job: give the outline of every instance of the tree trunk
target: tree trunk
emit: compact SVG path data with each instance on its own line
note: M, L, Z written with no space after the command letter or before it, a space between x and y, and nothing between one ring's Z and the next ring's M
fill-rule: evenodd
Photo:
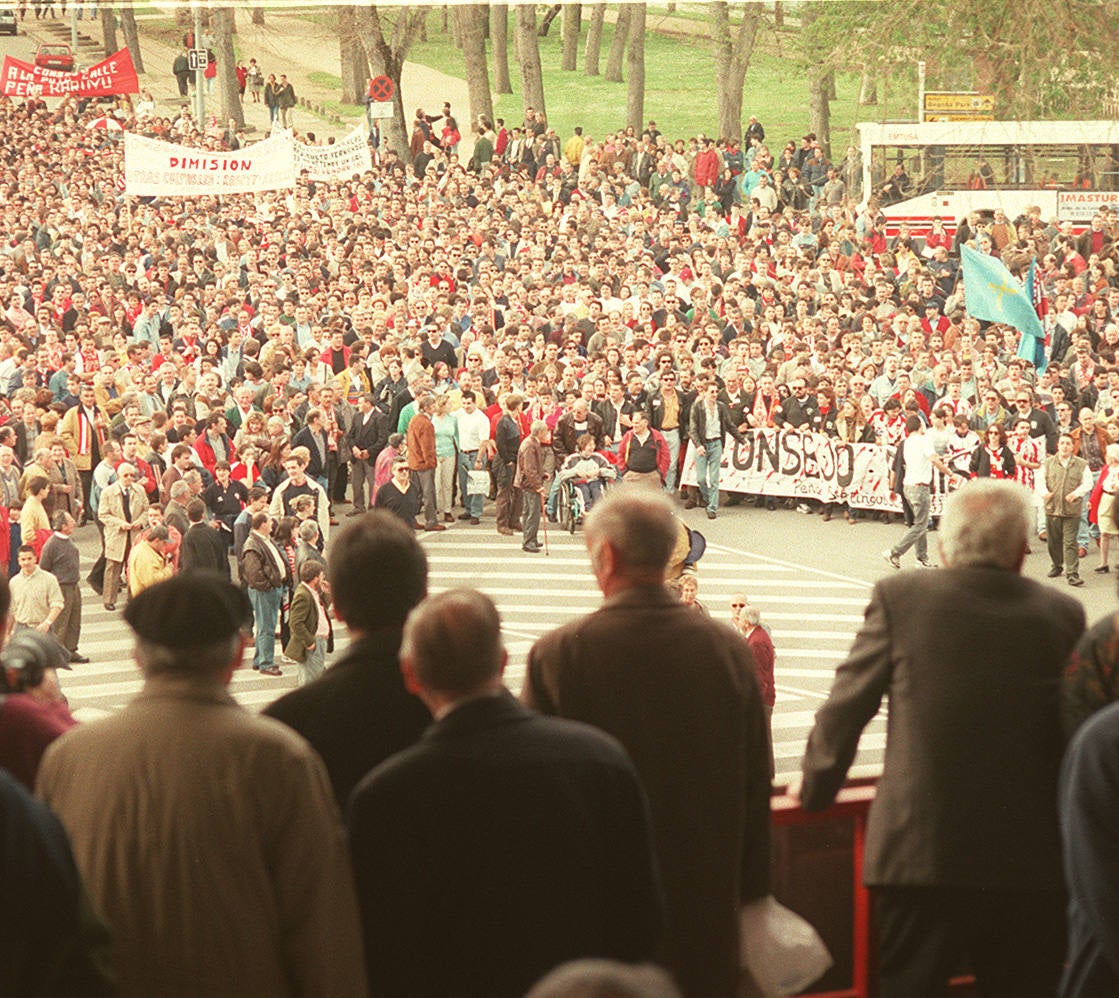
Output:
M540 55L538 43L535 6L526 3L518 5L516 9L516 47L521 75L523 105L526 110L531 107L540 112L545 111L545 102Z
M602 32L606 7L606 3L597 3L593 5L587 35L584 59L584 74L588 76L598 76L600 72L599 66Z
M263 5L254 4L252 8L251 20L252 24L259 26L265 26L265 11Z
M486 3L473 3L457 8L462 27L464 67L468 89L471 128L481 116L493 124L494 116L486 53L485 32L488 19ZM465 135L469 135L469 129L460 126L460 131Z
M105 57L115 53L119 48L116 32L117 22L116 13L111 7L102 5L100 12L103 37L103 45Z
M629 24L627 71L627 90L626 123L640 134L644 119L646 7L645 2L637 2L630 5L632 9Z
M837 99L836 91L835 76L834 70L829 70L825 75L825 87L828 101L833 101Z
M493 91L498 94L509 94L513 92L509 70L508 57L508 4L490 4L490 33L494 62Z
M121 26L125 41L137 73L143 74L145 70L139 40L134 11L131 5L126 5L121 8Z
M386 75L394 82L393 117L381 120L382 147L395 151L405 162L410 161L409 141L401 90L401 77L404 61L411 46L419 35L427 14L427 7L404 8L400 11L390 40L386 40L377 5L353 4L358 36L366 53L371 76Z
M809 131L815 133L826 158L831 159L830 140L830 107L828 97L828 72L822 65L821 52L815 51L810 43L805 42L803 51L809 88ZM801 15L801 30L806 31L816 21L821 4L817 2L804 5Z
M715 84L718 124L717 135L722 138L741 140L742 103L744 82L751 60L761 19L762 5L756 2L744 4L742 21L736 32L731 31L728 4L721 0L709 4L712 39L715 63Z
M552 21L559 15L561 8L561 4L553 4L550 8L541 23L538 29L538 37L547 37Z
M666 5L666 12L670 14L675 14L677 10L677 4L674 2L668 2Z
M878 103L876 74L869 67L863 66L860 84L859 105L874 105Z
M578 58L578 47L580 31L580 4L570 4L563 9L561 69L565 71L576 71Z
M779 29L784 28L784 8L781 0L775 0L773 7L774 28Z
M365 95L369 76L368 60L357 33L353 7L343 4L338 9L338 21L337 25L340 55L341 73L341 99L344 104L360 104Z
M441 29L444 35L445 34L449 33L450 27L450 10L448 5L444 4L442 7L442 18Z
M232 120L237 128L243 128L245 123L236 72L236 57L234 51L232 30L235 16L231 7L223 6L214 9L212 20L217 71L216 83L218 106L216 113L223 128Z
M613 36L608 54L604 78L609 81L616 82L622 82L622 67L629 26L629 21L631 14L631 5L627 3L618 7Z
M461 8L456 6L451 14L451 23L453 43L456 48L460 50L463 48L463 36L462 19L460 16Z
M826 75L817 65L810 65L808 69L809 99L809 131L815 134L827 159L831 159L830 140L830 108L827 94Z

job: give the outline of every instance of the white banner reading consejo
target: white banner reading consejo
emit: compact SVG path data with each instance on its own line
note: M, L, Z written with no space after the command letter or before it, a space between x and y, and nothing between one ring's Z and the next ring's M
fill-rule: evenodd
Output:
M293 143L290 135L280 135L232 152L218 152L187 147L125 133L125 193L138 196L227 194L289 189L294 187L295 177Z
M350 179L355 174L361 174L372 169L372 158L368 143L368 132L364 125L360 125L349 134L331 145L319 146L310 146L299 143L294 145L296 175L300 176L305 170L310 180L327 181L335 179Z

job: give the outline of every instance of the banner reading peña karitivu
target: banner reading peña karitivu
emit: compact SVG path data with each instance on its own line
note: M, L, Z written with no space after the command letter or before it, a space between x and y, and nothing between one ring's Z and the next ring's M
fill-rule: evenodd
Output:
M322 181L337 179L351 179L354 174L361 174L372 169L372 159L368 141L368 132L364 125L359 125L349 134L332 144L321 146L311 146L300 143L294 145L296 175L301 176L306 170L308 179Z
M234 151L216 151L193 148L125 133L125 194L141 196L164 195L199 195L244 193L293 188L295 179L293 145L290 135L279 135Z
M139 89L137 74L129 51L126 47L89 68L75 72L47 69L6 55L0 70L0 95L14 97L60 97L71 95L86 97L136 93Z

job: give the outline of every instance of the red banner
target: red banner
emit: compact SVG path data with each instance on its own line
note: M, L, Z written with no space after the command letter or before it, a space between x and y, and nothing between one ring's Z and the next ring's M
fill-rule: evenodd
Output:
M0 74L0 95L16 97L61 97L71 95L90 97L135 93L139 92L138 77L129 52L126 48L87 69L76 72L69 72L47 69L6 56Z

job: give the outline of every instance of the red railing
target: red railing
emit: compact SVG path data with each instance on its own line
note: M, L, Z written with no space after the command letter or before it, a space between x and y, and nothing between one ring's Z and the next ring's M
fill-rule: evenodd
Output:
M788 796L777 796L772 801L771 810L774 829L820 825L850 824L852 833L850 867L852 893L850 953L851 957L851 986L828 991L808 992L815 998L871 998L872 991L871 956L871 913L869 893L862 883L863 859L867 814L875 793L874 780L860 784L853 782L841 790L834 804L822 812L807 812L801 809L798 800Z
M782 793L772 799L771 809L777 858L774 873L774 888L779 900L784 900L782 887L798 879L805 855L809 857L809 867L828 871L802 886L805 897L789 905L815 925L836 960L836 965L819 983L828 989L801 993L809 998L874 998L877 991L870 893L863 884L863 860L868 812L875 795L875 778L849 781L830 808L819 812L804 812L796 799ZM828 891L820 891L821 882L835 884L834 894L845 895L849 884L850 906L837 913ZM797 834L818 831L821 839L809 843L805 851L798 854L796 844L789 841ZM951 991L966 995L974 985L974 977L964 975L951 979ZM813 901L822 902L822 911L810 911Z

